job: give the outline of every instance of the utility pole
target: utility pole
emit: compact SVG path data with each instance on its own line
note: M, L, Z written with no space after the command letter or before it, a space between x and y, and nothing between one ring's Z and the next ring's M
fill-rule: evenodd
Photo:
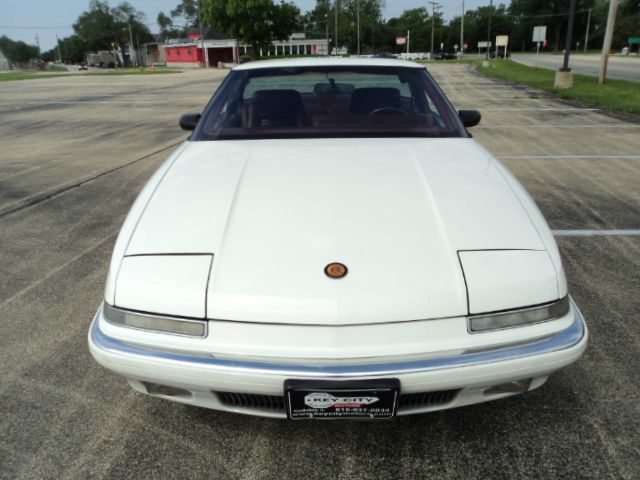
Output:
M464 0L462 0L462 12L461 21L460 42L460 50L462 53L463 56L464 54L464 25L465 9L465 5Z
M431 38L430 59L432 59L434 54L434 38L435 16L435 12L436 6L440 6L440 4L436 2L430 1L431 2L427 2L432 5L432 13Z
M58 54L58 60L59 64L62 64L62 58L61 54L60 41L56 33L57 46Z
M339 4L339 0L335 0L335 6L334 4L335 14L335 43L334 47L336 50L336 55L339 47L338 40L338 16Z
M40 47L39 36L37 32L35 35L36 44L37 44L38 53L38 57L40 57Z
M134 46L133 41L131 25L131 23L128 24L129 29L130 41L130 49L129 53L130 58L130 62L133 61ZM134 61L134 66L136 62L137 63L137 53L136 55L136 61L135 63Z
M600 84L604 84L606 80L606 75L609 53L611 46L617 10L617 0L610 0L608 16L604 41L601 57L601 59L598 82Z
M410 52L410 32L408 29L407 34L407 56Z
M566 38L565 45L564 59L562 71L567 72L571 70L569 67L569 59L571 48L572 43L573 27L575 15L575 8L576 0L570 0L570 7Z
M488 30L487 43L485 56L485 60L488 61L489 59L489 51L491 43L491 26L493 7L493 0L490 0L489 20L488 21Z
M584 52L586 53L588 44L590 25L591 9L590 7L588 10L588 15L586 31L585 38L584 48Z
M329 17L328 19L329 13L329 0L325 0L325 10L326 8L325 17L326 37L327 44L326 49L327 47L327 55L330 55L329 36Z
M359 0L356 0L357 18L357 54L359 57L361 53L360 44L360 15Z
M197 6L198 8L198 15L199 31L201 46L202 56L203 54L204 67L208 69L208 53L204 45L203 31L202 27L201 4L201 0L198 0ZM258 54L256 51L256 55Z

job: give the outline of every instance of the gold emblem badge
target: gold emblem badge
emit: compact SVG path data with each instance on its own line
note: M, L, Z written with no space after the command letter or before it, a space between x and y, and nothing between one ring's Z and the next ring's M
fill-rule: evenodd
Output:
M344 277L348 273L348 269L344 264L340 263L331 263L325 267L325 274L331 278L338 279Z

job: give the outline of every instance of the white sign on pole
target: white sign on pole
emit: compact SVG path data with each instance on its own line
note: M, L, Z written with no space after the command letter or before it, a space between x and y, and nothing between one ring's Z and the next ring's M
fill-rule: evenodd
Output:
M508 42L509 36L505 35L500 35L496 36L496 46L498 47L502 46L504 47L508 46Z
M490 47L492 46L492 42L480 41L479 41L477 45L478 48L485 48Z
M535 26L533 32L533 37L532 41L534 42L538 42L543 43L546 37L546 31L547 27L545 26Z
M405 45L407 42L407 38L405 37L397 37L396 40L396 45Z

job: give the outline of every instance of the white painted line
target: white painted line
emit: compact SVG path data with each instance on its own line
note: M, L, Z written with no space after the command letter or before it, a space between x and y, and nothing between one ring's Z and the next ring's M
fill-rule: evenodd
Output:
M586 237L595 236L640 236L640 229L622 229L604 230L587 229L583 230L552 230L553 236L574 236L581 237L588 236Z
M69 104L125 104L129 105L144 104L159 104L163 102L155 101L152 102L138 101L78 101L39 101L35 102L29 102L29 105L46 105Z
M640 124L608 124L604 125L598 124L592 125L480 125L473 128L478 129L495 129L499 128L508 129L522 128L529 129L560 129L558 128L567 129L588 129L593 128L597 129L602 128L631 129L640 128Z
M523 108L512 107L508 108L483 108L482 111L549 111L586 112L600 111L600 109L594 108L577 108L573 107L569 108Z
M560 154L558 155L549 154L545 155L532 155L510 156L498 156L497 158L502 160L513 159L636 159L640 159L640 154L636 155L564 155Z

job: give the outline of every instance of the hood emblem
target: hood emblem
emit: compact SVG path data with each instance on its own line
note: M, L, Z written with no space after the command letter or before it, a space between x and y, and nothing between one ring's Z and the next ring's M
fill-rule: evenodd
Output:
M348 273L348 268L344 264L340 263L331 263L325 267L324 271L327 276L331 278L337 279L342 278Z

